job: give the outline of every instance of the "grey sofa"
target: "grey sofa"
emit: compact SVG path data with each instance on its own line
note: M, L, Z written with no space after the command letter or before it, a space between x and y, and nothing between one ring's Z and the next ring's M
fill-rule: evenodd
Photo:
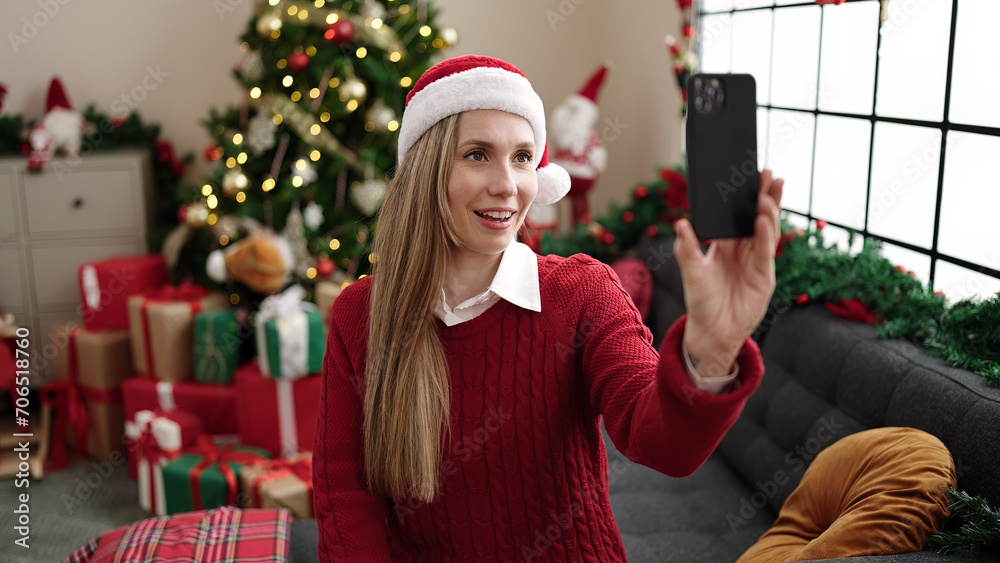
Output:
M873 327L840 319L819 305L771 313L758 332L766 367L763 383L718 449L700 469L687 478L673 479L626 460L607 438L611 503L631 563L732 563L768 529L785 499L798 483L810 460L821 450L845 435L882 425L916 427L939 437L952 453L957 465L959 486L1000 506L1000 389L986 387L977 375L947 366L908 343L876 339ZM643 239L637 253L652 271L655 288L649 321L658 345L669 325L684 312L680 273L671 255L673 240ZM931 552L885 556L865 556L842 560L857 563L920 563L1000 560L977 552L944 556ZM316 521L297 522L293 528L293 562L315 561Z

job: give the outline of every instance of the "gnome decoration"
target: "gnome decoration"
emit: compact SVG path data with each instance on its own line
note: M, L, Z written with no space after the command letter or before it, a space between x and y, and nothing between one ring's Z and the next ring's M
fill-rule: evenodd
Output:
M7 93L7 89L5 85L1 83L0 84L0 110L2 110L3 102L5 97Z
M32 128L29 134L29 142L31 149L28 161L28 168L33 171L39 171L55 152L63 151L67 156L79 156L84 126L84 119L81 113L72 109L59 78L54 77L49 86L46 105L46 113L40 124Z
M600 174L606 169L607 153L604 143L595 130L599 112L596 100L608 70L607 66L602 64L593 74L579 92L571 94L552 111L549 129L552 161L560 165L569 173L571 180L569 195L572 206L572 218L574 227L589 215L587 196Z

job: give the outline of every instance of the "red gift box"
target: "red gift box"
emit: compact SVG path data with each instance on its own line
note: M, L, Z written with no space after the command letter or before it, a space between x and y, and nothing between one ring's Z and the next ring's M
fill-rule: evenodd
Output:
M167 284L169 280L165 259L161 254L115 257L96 262L81 264L78 270L78 276L81 296L83 324L87 330L127 330L129 326L127 302L129 296Z
M159 381L144 375L128 379L122 383L125 420L134 420L136 413L142 410L153 410L170 411L176 408L195 415L201 421L203 430L206 434L216 436L237 435L239 431L237 412L237 389L231 385L204 384L188 381L173 383ZM135 463L130 463L130 474L135 478ZM134 451L130 452L130 461L132 461Z
M274 379L263 374L255 360L238 367L234 375L235 386L237 390L237 403L240 443L265 449L274 457L289 457L299 452L312 450L316 423L318 416L322 377L318 375L291 379Z

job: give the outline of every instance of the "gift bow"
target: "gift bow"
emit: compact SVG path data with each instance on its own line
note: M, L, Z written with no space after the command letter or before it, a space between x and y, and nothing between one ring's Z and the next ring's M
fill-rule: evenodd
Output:
M150 511L156 514L158 508L155 487L155 475L156 471L155 464L162 465L164 460L171 461L180 455L181 451L180 447L172 448L167 448L162 445L156 434L155 426L157 419L163 416L163 411L141 411L137 413L135 422L126 421L126 435L135 441L137 450L137 459L146 460L148 481L150 489Z
M200 510L204 508L201 492L200 479L204 471L217 463L219 470L226 482L227 490L226 505L235 505L238 486L236 474L230 464L237 463L246 465L268 460L263 456L255 452L235 451L233 445L218 446L208 437L203 435L195 447L183 453L202 456L203 460L192 468L189 479L192 495L193 510Z
M260 507L260 490L266 483L290 476L294 476L305 482L311 506L313 489L312 478L312 455L307 456L301 456L296 459L289 459L269 460L252 463L248 466L262 468L266 472L258 477L254 483L251 492L252 507Z
M73 431L75 439L73 450L86 455L88 437L90 429L90 418L84 402L84 394L94 401L109 403L115 399L113 391L100 392L100 390L82 389L78 382L76 339L81 329L75 328L68 333L69 338L67 347L68 380L60 380L47 383L42 388L41 401L54 409L56 413L51 434L54 440L52 445L53 463L57 468L68 465L68 449L66 439L67 424Z
M282 369L281 377L298 377L308 374L308 321L302 311L309 310L316 310L314 304L303 301L307 292L301 285L293 285L281 293L264 299L257 314L257 346L261 371L266 375L273 375L268 355L265 325L268 320L273 320L288 327L279 337L282 351L279 355Z

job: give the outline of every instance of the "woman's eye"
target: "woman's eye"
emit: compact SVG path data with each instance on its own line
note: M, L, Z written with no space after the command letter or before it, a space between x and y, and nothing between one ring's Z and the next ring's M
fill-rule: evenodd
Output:
M467 158L477 162L481 162L485 160L485 153L480 150L474 150L467 154L465 158Z
M515 158L518 163L528 164L532 161L532 154L525 152L520 152Z

